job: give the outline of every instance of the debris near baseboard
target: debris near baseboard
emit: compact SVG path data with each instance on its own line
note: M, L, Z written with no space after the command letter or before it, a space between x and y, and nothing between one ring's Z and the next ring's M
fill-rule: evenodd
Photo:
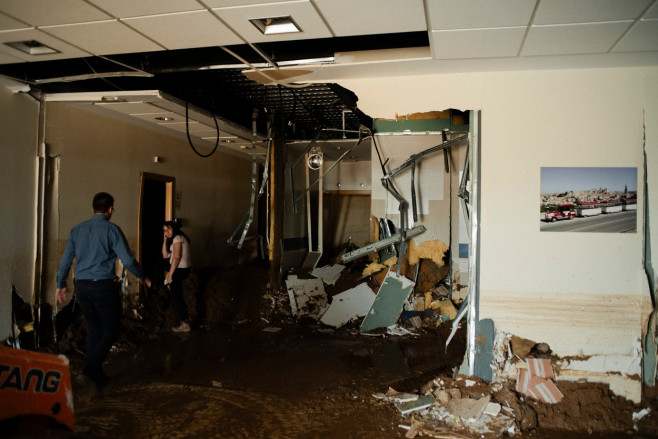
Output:
M516 391L531 397L542 402L552 404L562 401L563 395L553 381L554 375L551 364L550 359L539 359L527 357L526 360L527 369L518 368L517 376Z
M403 402L395 402L394 405L400 412L403 415L409 414L409 413L422 410L427 408L431 406L436 400L431 396L425 395L420 395L417 399L413 401Z
M410 426L404 425L402 424L398 426L403 429L408 430L405 434L405 438L413 439L419 435L426 436L437 439L470 439L470 437L457 433L450 431L434 431L429 428L425 428L425 423L412 419L412 422Z
M404 415L425 409L431 406L436 400L430 395L421 395L403 392L399 392L390 387L385 394L372 395L376 398L392 402L402 415Z
M411 397L408 393L397 392L389 388L388 392L380 398L392 402L404 416L412 413L412 407L418 407L412 414L411 425L400 425L400 427L409 430L407 437L416 437L416 435L426 435L430 437L457 438L472 437L497 438L506 433L513 434L515 430L515 416L513 411L507 406L504 411L501 404L492 400L494 391L497 387L478 380L466 380L461 377L456 380L442 378L438 377L424 385L421 392L413 402L398 402Z
M638 412L634 412L632 415L632 419L634 423L636 423L640 420L646 416L651 412L651 408L644 408Z

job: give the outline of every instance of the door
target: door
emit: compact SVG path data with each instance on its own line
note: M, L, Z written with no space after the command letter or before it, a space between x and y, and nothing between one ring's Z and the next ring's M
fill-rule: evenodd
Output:
M153 282L162 282L163 276L161 247L162 249L162 225L173 218L173 187L175 178L156 174L142 173L140 196L140 205L138 258L147 277L151 278Z

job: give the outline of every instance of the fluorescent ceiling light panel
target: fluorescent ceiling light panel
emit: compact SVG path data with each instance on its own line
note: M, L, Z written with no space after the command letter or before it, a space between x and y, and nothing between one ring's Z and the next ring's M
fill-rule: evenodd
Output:
M31 55L42 55L59 53L59 51L48 46L35 40L26 40L28 41L6 42L4 44L22 52Z
M295 23L289 15L284 17L279 17L256 19L251 19L249 20L259 31L265 35L269 35L289 33L298 33L302 31Z

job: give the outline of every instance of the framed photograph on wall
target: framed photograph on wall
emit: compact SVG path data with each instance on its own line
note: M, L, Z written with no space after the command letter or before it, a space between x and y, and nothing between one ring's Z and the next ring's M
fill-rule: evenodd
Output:
M540 232L587 232L610 233L635 233L637 229L637 168L633 167L541 167L540 204Z

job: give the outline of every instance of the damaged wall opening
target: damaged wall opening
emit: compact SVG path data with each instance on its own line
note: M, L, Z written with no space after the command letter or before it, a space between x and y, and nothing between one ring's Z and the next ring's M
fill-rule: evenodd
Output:
M390 314L389 319L368 326L364 332L385 330L397 323L419 327L425 324L437 325L454 319L469 293L471 223L468 209L462 208L460 194L466 189L470 192L469 161L469 111L448 110L403 116L394 121L380 120L374 122L375 133L367 133L363 148L368 154L350 152L347 159L340 158L344 150L353 146L348 143L311 142L305 145L294 145L291 149L290 184L293 189L288 193L286 206L298 213L286 216L286 238L290 244L296 243L299 247L284 249L283 270L288 273L290 302L300 301L304 305L293 307L301 315L305 307L316 320L322 321L320 309L336 302L330 296L364 288L367 279L373 279L372 291L358 296L372 305L376 293L386 283L411 281L412 288L389 304L383 305ZM295 164L303 161L302 153L319 146L325 156L324 171L311 171ZM323 231L324 250L320 258L309 266L308 255L315 252L315 231ZM300 278L321 278L326 286L309 279L306 286L309 291L299 292ZM369 308L358 314L351 314L337 320L342 324L368 314ZM322 228L316 222L318 206L322 206ZM310 307L308 302L319 301ZM302 228L306 221L309 229Z

